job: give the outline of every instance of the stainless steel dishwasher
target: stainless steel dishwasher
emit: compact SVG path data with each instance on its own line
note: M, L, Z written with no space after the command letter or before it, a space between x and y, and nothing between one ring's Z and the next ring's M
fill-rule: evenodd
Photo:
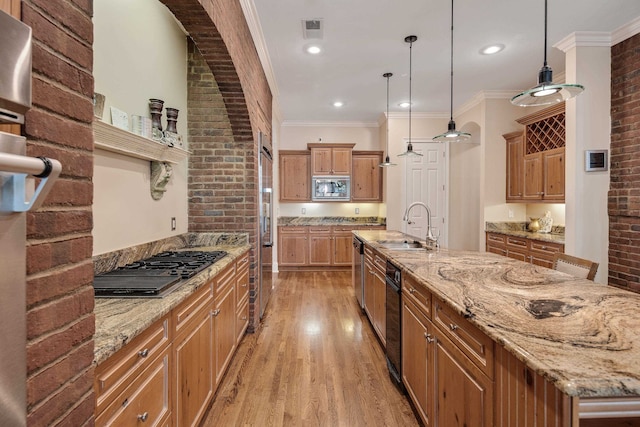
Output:
M401 347L401 269L387 260L386 269L386 359L391 379L401 392L406 392L402 382Z

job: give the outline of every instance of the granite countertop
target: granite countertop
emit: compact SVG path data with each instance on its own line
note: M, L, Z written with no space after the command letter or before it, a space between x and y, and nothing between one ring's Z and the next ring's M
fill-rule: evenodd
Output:
M430 251L403 251L386 249L376 242L384 240L403 240L408 236L398 231L367 230L353 232L382 253L420 283L531 368L551 381L566 395L582 397L619 397L640 395L640 294L581 279L553 270L489 253L441 249Z
M201 286L217 275L220 271L233 262L240 256L250 249L250 245L220 245L205 247L190 247L185 249L206 251L223 250L229 254L211 266L189 279L181 286L162 298L95 298L95 318L94 355L94 363L100 364L141 333L156 321L169 312L197 290Z
M358 226L382 226L386 225L386 218L376 217L304 217L278 217L278 226L327 226L331 225Z
M527 230L527 224L523 222L486 222L485 231L512 236L548 242L552 243L565 244L564 226L553 226L551 233L531 232Z

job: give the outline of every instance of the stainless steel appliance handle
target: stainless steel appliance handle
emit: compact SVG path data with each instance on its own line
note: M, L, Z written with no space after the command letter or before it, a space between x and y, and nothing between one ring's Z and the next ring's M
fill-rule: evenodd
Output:
M50 159L45 157L31 157L6 153L0 153L0 172L6 172L15 174L5 180L2 187L2 197L0 201L0 211L7 212L24 212L30 209L35 209L39 207L57 179L62 169L60 162L54 159ZM27 188L26 181L27 175L42 178L39 184L30 200L26 200L26 192Z

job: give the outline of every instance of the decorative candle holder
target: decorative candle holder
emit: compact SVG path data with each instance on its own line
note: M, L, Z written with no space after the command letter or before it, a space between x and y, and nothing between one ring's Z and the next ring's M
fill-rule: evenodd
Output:
M152 139L156 140L161 141L163 137L161 120L164 101L159 99L155 99L151 98L153 99L149 99L149 105L152 123Z
M179 110L174 108L167 107L166 109L167 119L167 129L166 129L168 132L177 133L177 122Z

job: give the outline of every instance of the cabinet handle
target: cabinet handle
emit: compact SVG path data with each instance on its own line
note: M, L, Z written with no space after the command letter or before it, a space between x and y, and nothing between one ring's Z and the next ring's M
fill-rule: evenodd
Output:
M544 194L544 192L541 192L537 193L537 195L543 196Z
M146 358L148 356L149 350L145 348L145 349L142 350L138 352L138 355L143 358Z
M212 314L214 317L219 315L220 313L220 309L215 309L212 313Z
M450 323L449 326L450 330L453 331L457 330L458 328L458 326L452 323Z
M247 283L243 283L241 286L241 287L245 287L246 288L247 287Z
M547 247L546 246L542 246L541 249L543 250L547 250Z
M247 320L247 316L245 316L247 315L243 316L242 315L241 320L245 321L243 320Z
M434 340L431 335L432 334L425 333L424 335L428 343L433 343L434 341Z
M139 414L137 417L137 419L143 422L145 422L147 420L148 416L148 412L144 412L143 414Z

